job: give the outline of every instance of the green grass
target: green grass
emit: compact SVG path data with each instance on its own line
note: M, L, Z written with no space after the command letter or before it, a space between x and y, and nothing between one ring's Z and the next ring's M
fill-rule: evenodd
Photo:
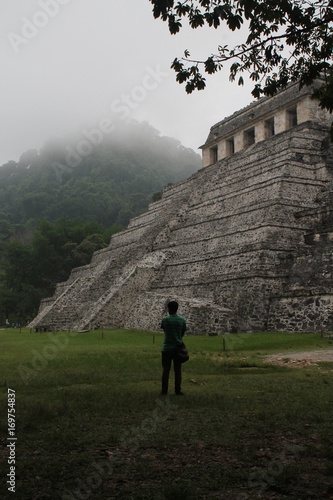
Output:
M270 333L241 334L225 336L226 351L221 337L185 337L191 360L183 366L183 389L186 397L160 397L162 335L146 332L116 330L100 331L83 334L38 334L23 330L0 331L1 372L0 376L1 498L13 498L6 485L8 469L7 390L12 388L16 394L16 499L115 498L156 499L178 499L220 498L233 499L277 498L298 499L324 498L332 491L333 453L332 441L333 363L325 363L300 369L268 364L266 354L282 353L287 358L290 352L333 348L333 342L318 335ZM171 372L170 390L174 380Z

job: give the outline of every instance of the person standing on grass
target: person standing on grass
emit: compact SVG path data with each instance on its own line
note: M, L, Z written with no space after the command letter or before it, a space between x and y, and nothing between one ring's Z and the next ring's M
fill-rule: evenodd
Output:
M184 316L177 315L178 305L177 301L170 301L167 306L168 308L169 316L164 317L162 320L161 327L164 332L164 341L162 347L162 364L163 368L162 381L162 390L161 394L166 395L168 392L169 377L172 361L173 361L175 376L175 391L176 395L184 395L181 391L181 363L177 362L174 357L175 355L177 346L182 344L182 339L186 330L186 322Z

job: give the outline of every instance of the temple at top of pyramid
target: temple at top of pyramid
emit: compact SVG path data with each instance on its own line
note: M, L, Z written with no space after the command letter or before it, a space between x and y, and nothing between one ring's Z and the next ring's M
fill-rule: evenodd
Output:
M39 313L29 326L42 329L79 331L97 328L118 327L158 331L169 300L174 299L179 302L179 314L186 316L189 334L214 334L254 331L310 331L333 330L333 296L332 289L333 255L332 251L333 233L332 201L333 189L333 155L329 137L332 118L312 97L313 88L300 89L296 83L273 97L261 99L213 126L202 149L203 167L187 180L164 189L162 199L151 204L147 212L131 220L127 229L113 236L108 247L95 253L90 264L73 270L68 280L57 285L54 296L41 302Z
M324 83L318 79L313 86L300 89L298 83L291 84L283 91L272 97L263 98L238 111L211 127L206 143L202 147L202 163L204 168L218 161L231 156L235 153L290 129L298 124L310 121L331 123L331 115L326 110L322 110L318 105L318 101L312 98L314 87L318 87Z

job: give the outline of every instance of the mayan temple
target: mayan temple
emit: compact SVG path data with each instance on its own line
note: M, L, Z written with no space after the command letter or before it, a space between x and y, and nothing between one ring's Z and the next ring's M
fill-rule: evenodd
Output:
M57 330L84 330L105 327L121 327L158 331L168 299L177 299L181 305L178 313L186 315L190 334L212 334L253 331L333 331L333 295L332 284L333 262L333 158L330 137L331 116L319 108L317 101L311 98L312 89L293 84L273 97L260 99L213 126L202 149L202 168L187 180L165 189L161 200L151 204L147 212L131 220L127 229L113 236L108 247L95 253L90 264L73 270L68 281L57 285L54 296L41 302L39 313L29 326Z

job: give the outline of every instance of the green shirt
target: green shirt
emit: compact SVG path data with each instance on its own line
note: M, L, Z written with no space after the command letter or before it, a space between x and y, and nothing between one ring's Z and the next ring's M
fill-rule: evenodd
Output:
M164 340L162 347L162 352L169 351L173 349L178 345L182 344L182 338L186 330L186 322L184 317L174 314L164 317L161 324L161 328L163 329L165 335Z

